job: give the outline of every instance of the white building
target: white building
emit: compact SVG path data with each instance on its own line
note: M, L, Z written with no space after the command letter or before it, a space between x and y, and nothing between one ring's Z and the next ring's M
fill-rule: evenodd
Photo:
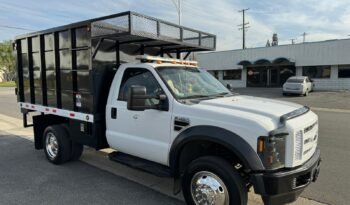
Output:
M350 38L343 40L335 40L289 45L285 45L270 47L253 48L245 49L203 53L197 55L197 59L201 67L207 69L221 81L226 84L230 83L235 87L280 87L285 82L287 78L294 75L299 76L308 76L315 81L315 89L329 90L336 89L350 89Z

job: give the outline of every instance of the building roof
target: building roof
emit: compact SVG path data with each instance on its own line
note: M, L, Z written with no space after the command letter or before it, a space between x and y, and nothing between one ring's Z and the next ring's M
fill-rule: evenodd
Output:
M244 49L203 53L198 54L197 57L200 66L206 69L213 70L238 69L245 65L253 64L257 65L274 64L295 64L295 66L333 65L350 64L350 60L349 56L350 50L350 39L345 39L341 40L333 40L317 42L288 45Z

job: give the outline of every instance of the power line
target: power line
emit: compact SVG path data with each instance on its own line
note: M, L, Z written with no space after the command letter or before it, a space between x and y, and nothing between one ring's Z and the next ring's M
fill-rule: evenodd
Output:
M239 25L237 26L239 26L239 30L242 30L242 35L243 33L242 38L243 36L242 43L242 48L244 49L246 48L245 43L245 37L246 29L250 27L251 26L246 26L250 23L249 22L245 22L245 12L250 9L248 8L244 9L243 9L239 11L237 11L241 13L242 11L243 19L243 23Z
M9 26L7 25L0 25L0 27L5 28L14 29L19 30L32 31L36 31L34 30L20 27Z

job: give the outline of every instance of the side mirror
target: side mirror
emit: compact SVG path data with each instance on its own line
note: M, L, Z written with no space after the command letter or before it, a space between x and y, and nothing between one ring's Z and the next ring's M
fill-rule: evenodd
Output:
M150 96L146 94L147 92L146 87L142 86L131 86L128 94L127 103L127 109L130 110L139 111L143 111L147 109L155 109L159 110L168 111L169 109L169 105L167 97L165 94L161 94L157 96ZM156 105L146 105L146 100L148 99L158 99L160 103Z
M232 90L233 88L232 84L227 84L226 87L227 89Z
M147 97L146 92L146 87L142 86L131 86L128 94L127 103L127 109L137 111L142 111L146 109L146 101Z

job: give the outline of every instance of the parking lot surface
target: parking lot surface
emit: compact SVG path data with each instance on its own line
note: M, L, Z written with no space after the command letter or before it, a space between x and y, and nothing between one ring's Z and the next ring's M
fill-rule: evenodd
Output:
M319 91L311 92L307 97L297 95L293 95L285 96L282 95L282 88L238 88L233 90L243 95L248 95L275 99L288 101L293 102L311 107L323 108L332 109L339 109L350 110L350 91L337 91L339 92L333 91Z
M13 205L19 204L24 205L51 204L49 205L62 204L137 204L143 205L146 204L165 205L163 204L178 205L183 204L183 202L155 191L144 186L130 181L82 162L76 162L68 163L63 166L58 166L47 162L42 151L35 151L32 142L18 137L11 136L3 132L0 132L0 204Z

